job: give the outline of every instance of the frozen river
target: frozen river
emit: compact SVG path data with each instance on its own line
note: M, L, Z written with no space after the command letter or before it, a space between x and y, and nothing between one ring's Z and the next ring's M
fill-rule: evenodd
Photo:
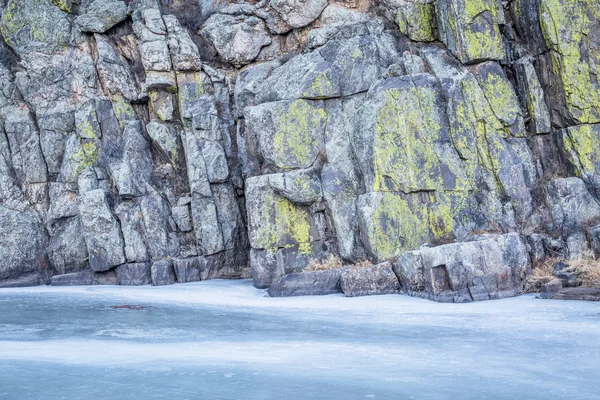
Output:
M246 281L212 281L166 287L43 287L0 290L0 399L280 399L284 400L313 399L600 399L600 304L538 300L529 295L511 299L468 304L440 304L399 295L358 298L336 296L272 299ZM142 309L117 308L128 304Z

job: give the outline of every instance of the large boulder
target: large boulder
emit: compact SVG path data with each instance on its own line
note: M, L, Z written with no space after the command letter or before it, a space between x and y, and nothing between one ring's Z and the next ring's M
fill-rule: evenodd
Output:
M132 264L125 264L120 266L116 268L117 277L120 285L135 286L151 284L151 266L147 263L134 263Z
M404 290L411 295L442 302L466 302L511 297L522 293L531 267L526 243L517 233L502 235L492 235L473 242L456 243L407 252L400 255L394 265L394 271L401 282Z
M399 292L401 287L397 277L393 271L392 266L388 261L384 263L364 268L345 268L342 272L340 282L341 288L346 297L352 297L374 295L394 294Z
M342 272L340 269L332 269L330 270L294 273L286 275L272 282L268 290L270 297L287 297L296 296L319 295L325 295L341 293L340 283L340 279Z

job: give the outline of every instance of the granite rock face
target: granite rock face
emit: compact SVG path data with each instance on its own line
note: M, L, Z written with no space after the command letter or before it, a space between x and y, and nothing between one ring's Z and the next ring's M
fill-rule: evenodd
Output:
M252 276L257 287L302 293L309 277L298 275L310 264L334 255L349 264L367 259L376 264L391 261L405 291L441 301L471 301L518 294L529 268L528 255L536 262L557 252L569 259L600 249L600 38L600 0L516 0L505 4L496 0L295 0L206 2L146 0L102 1L8 0L0 5L0 285L98 283L166 283ZM376 289L360 288L355 293L386 291L389 284L372 274ZM434 263L417 257L441 258Z

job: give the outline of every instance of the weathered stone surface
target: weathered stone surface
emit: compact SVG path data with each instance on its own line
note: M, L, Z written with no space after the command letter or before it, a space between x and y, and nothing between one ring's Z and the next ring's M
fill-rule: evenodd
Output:
M533 0L404 0L360 1L290 0L188 4L155 0L124 1L0 0L0 88L0 207L7 223L0 226L1 255L0 284L36 284L55 274L112 270L121 265L177 260L173 271L180 281L253 276L255 286L264 288L285 275L303 272L310 262L336 255L346 263L359 261L384 262L421 247L455 243L469 253L472 240L486 238L481 234L519 232L526 236L534 263L555 254L572 259L599 248L600 144L598 107L599 1ZM466 274L464 279L453 277L456 289L430 293L440 301L469 301L518 293L522 269L498 264L499 243L486 250L497 267L465 269L461 258L446 263L447 273Z
M128 12L128 7L123 1L117 0L95 0L87 7L86 12L75 19L75 22L81 30L85 32L102 33L106 32L106 31L127 18Z
M2 18L0 22L0 31L8 44L17 52L22 55L32 52L52 52L71 42L71 23L64 12L47 0L10 0L2 12Z
M568 251L568 255L573 258L582 255L587 249L587 244L583 233L587 227L593 225L596 221L600 220L600 206L597 201L589 192L582 180L578 178L558 178L549 182L546 187L547 201L550 206L550 213L552 220L552 224L558 228L565 239L567 243Z
M323 148L323 137L326 120L326 114L322 103L302 100L260 104L254 107L249 107L245 109L247 135L256 139L259 154L269 163L281 170L287 170L299 168L309 168L315 161L319 153Z
M45 254L46 252L47 238L42 225L33 212L29 211L18 211L12 210L0 204L0 226L2 230L0 237L0 280L10 279L14 279L26 274L37 273L45 273L48 267Z
M441 39L450 50L464 63L469 63L484 60L500 60L505 56L499 25L504 23L504 14L500 3L495 0L436 0L437 18Z
M561 287L567 287L576 286L575 284L577 279L577 275L572 271L569 270L569 265L564 262L557 262L553 268L553 275L561 281Z
M125 264L120 266L116 268L116 271L119 282L120 285L133 286L146 285L151 283L151 266L147 263L136 263L132 264Z
M302 28L317 19L328 4L328 0L269 0L268 7L265 11L258 10L257 15L262 18L266 19L270 30L275 33L280 34L285 33L292 29Z
M407 252L400 255L394 265L394 271L402 284L403 289L411 295L427 298L442 302L463 302L494 299L514 296L522 292L525 286L525 281L530 269L530 263L526 245L519 235L512 234L493 236L479 241L451 244Z
M271 43L271 39L262 20L253 16L236 16L219 14L215 14L206 21L205 26L201 32L207 39L211 41L216 48L220 56L226 61L236 65L244 65L254 60L258 55L262 47Z
M596 34L600 20L600 3L596 0L588 0L575 2L550 0L540 0L539 5L539 19L545 43L550 50L553 79L558 90L554 102L563 109L563 118L578 123L600 123L600 84L596 78L600 57L600 42L597 38Z
M400 5L396 13L396 21L401 32L408 36L412 40L422 42L430 42L435 40L435 9L433 1L426 2L416 1L408 1L407 3Z
M517 78L517 87L522 104L526 106L532 121L533 132L537 134L549 133L551 129L551 117L545 99L545 95L531 60L529 57L523 57L515 63L516 74Z
M163 20L168 31L168 44L174 69L178 71L199 71L202 65L201 59L197 46L191 38L187 30L183 27L181 25L178 19L172 15L163 15Z
M594 301L600 301L600 288L564 288L554 295L551 299L560 300L571 300Z
M267 293L272 297L284 297L314 295L325 295L341 293L340 282L342 271L337 268L332 270L295 273L286 275L272 282Z
M79 198L79 212L81 219L85 239L89 255L89 263L93 270L97 272L101 272L124 263L125 259L123 251L123 242L118 223L114 217L107 201L105 193L102 189L97 189L81 194Z
M87 267L89 258L88 251L84 237L81 223L78 217L71 217L54 221L49 228L50 238L47 249L50 262L53 267L61 274L79 271Z
M397 277L393 271L392 266L388 261L384 263L364 268L344 268L341 274L340 286L346 297L352 297L374 295L394 294L399 292L401 287Z
M308 255L311 251L311 243L323 238L317 219L311 214L306 206L300 206L296 205L284 197L275 193L271 188L268 176L248 178L246 190L246 205L248 213L248 226L250 243L254 249L264 249L273 252L281 248L288 248L297 246L300 253Z
M170 285L175 283L176 279L171 260L161 260L153 263L151 269L151 281L153 286L157 286Z
M90 270L83 271L60 275L56 275L51 278L51 286L69 286L92 285L119 285L120 283L116 271L98 272L94 272Z
M561 147L567 158L571 167L575 172L589 187L596 196L600 193L600 158L597 153L600 149L600 124L592 125L579 125L571 127L558 131L558 135Z
M562 288L563 287L562 282L560 279L553 279L553 280L543 285L542 286L540 290L540 296L544 299L552 299Z

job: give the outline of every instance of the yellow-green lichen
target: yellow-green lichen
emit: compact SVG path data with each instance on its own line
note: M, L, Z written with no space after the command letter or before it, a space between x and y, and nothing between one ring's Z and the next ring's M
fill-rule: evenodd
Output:
M72 154L68 156L70 161L74 164L73 172L73 176L68 177L72 180L76 180L79 175L86 169L94 165L98 158L99 153L99 149L96 141L92 140L82 140L82 141L78 150Z
M514 136L521 137L525 137L525 129L521 114L520 104L512 86L509 82L503 75L498 65L496 70L490 70L483 72L480 76L480 85L493 113L505 127L507 137L511 134L510 127L517 123L516 129L512 132Z
M452 12L445 17L449 19L451 32L457 45L456 52L462 62L465 63L483 59L502 59L505 55L500 32L498 24L504 21L502 12L496 0L460 0L455 4L451 4Z
M566 105L572 117L580 123L595 123L600 122L600 85L593 76L597 76L600 63L600 47L591 40L592 30L597 29L597 23L600 18L600 0L565 1L559 0L542 0L540 6L540 18L542 30L546 43L552 51L552 69L562 85L564 92Z
M31 45L48 47L54 45L59 46L63 46L68 44L70 40L70 33L71 25L63 12L56 8L47 0L12 0L7 5L2 13L2 17L0 21L0 31L6 43L14 48ZM44 18L39 18L39 15L44 15Z
M161 121L170 121L173 117L173 113L174 109L171 94L163 92L155 91L149 91L149 96L152 109Z
M276 164L283 169L305 168L310 166L314 161L318 153L325 125L326 114L323 108L317 107L304 100L297 100L288 105L287 109L279 118L276 123L276 130L273 140L273 157Z
M267 194L263 200L265 202L261 204L260 221L260 227L255 245L270 252L274 252L282 248L288 248L297 247L300 254L309 254L311 251L311 243L310 224L308 211L295 205L285 198L272 194Z
M598 174L597 166L600 166L600 124L598 125L582 125L569 128L563 132L562 139L562 144L566 152L569 156L571 163L575 166L577 174L581 176L585 174Z
M400 32L408 36L415 41L428 42L436 40L434 31L435 19L435 9L433 3L410 3L398 9L397 16L397 22Z
M442 164L450 160L440 160L436 143L440 138L442 127L440 119L442 114L437 103L436 92L432 87L414 87L386 90L383 104L377 114L372 158L373 170L372 191L400 191L407 192L444 189L444 183ZM447 165L451 172L458 176L458 181L463 174L455 168L460 166Z
M52 3L63 11L67 13L71 13L71 8L72 4L71 0L52 0Z
M318 99L332 97L335 93L333 81L332 82L331 70L319 72L313 81L310 88L304 95L304 97Z
M367 239L371 251L378 260L389 259L405 251L417 248L430 240L429 223L427 206L415 201L411 204L399 195L392 193L387 192L370 194L370 201L374 201L372 214L366 215L367 233ZM414 200L417 196L412 196Z

